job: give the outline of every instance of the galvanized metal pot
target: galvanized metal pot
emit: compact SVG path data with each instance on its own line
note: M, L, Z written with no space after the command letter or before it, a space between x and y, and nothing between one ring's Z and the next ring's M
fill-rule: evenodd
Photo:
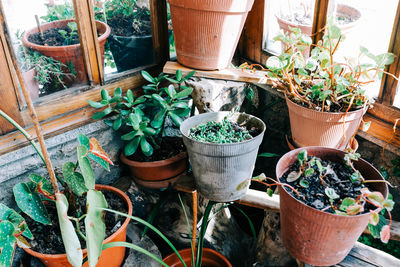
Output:
M279 188L280 202L280 214L282 238L283 244L292 256L298 260L314 266L328 266L335 265L340 262L346 257L369 222L370 213L366 213L352 216L345 216L324 212L309 206L298 200L288 193L281 185ZM309 156L315 156L327 161L342 162L345 152L337 149L322 147L306 147L293 150L285 154L278 162L276 168L276 174L279 179L288 169L291 165L297 161L297 155L300 151L306 149ZM354 162L354 167L368 180L383 180L381 174L373 166L363 159ZM388 189L386 183L370 183L368 186L371 191L380 191L386 199L388 193Z
M261 120L254 116L242 113L234 113L230 120L259 129L261 133L253 138L240 143L224 144L207 143L194 140L189 138L190 129L200 124L212 121L222 121L230 112L214 112L197 115L188 119L181 123L180 130L183 136L183 140L188 152L194 175L197 189L203 196L211 200L222 202L229 202L239 199L245 195L248 189L259 147L262 141L266 126Z

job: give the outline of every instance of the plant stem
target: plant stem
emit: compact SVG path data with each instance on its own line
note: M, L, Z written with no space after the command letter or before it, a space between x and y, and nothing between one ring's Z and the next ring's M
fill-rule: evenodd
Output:
M203 220L200 232L199 238L199 242L197 250L196 264L195 267L201 267L202 262L203 246L204 242L204 238L208 224L208 219L213 206L217 203L215 202L210 200L206 208L203 216Z
M394 186L389 182L385 180L364 180L363 183L366 183L379 182L385 183L391 187L394 188Z
M4 111L0 109L0 115L16 128L19 130L30 143L32 145L36 152L40 157L44 164L46 164L42 153L35 142L34 142L32 137L29 134L29 133L24 130L17 122L7 115Z

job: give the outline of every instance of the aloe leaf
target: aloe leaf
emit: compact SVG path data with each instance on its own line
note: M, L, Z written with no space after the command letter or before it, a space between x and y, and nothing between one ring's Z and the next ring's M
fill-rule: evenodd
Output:
M8 221L1 221L0 224L0 266L2 267L11 266L14 254L14 250L16 245L16 239L13 234L15 229L12 223Z
M83 176L87 189L94 189L95 187L95 180L93 170L87 157L88 149L83 145L81 145L77 147L77 151L79 166Z
M33 236L26 223L23 217L14 210L9 208L5 205L0 203L0 221L8 221L12 223L16 229L23 233L24 236L30 239L33 239Z
M60 193L56 193L56 205L61 234L64 246L67 256L68 260L71 265L75 267L79 267L82 265L83 255L79 239L77 235L74 227L72 223L68 218L68 213L67 215L69 205L66 197Z
M107 203L104 196L100 191L94 190L89 190L87 196L87 215L85 219L86 239L89 263L89 267L95 267L101 254L102 250L102 244L104 240L105 234L104 212L98 208L107 208Z
M13 189L15 199L17 204L20 209L34 220L43 224L50 225L51 223L48 213L38 193L32 192L28 185L24 183L20 183L15 185Z

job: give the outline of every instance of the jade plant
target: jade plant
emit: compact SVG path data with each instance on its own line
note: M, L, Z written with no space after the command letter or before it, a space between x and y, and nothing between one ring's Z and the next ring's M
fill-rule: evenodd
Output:
M383 73L390 74L384 71L384 67L394 62L394 55L390 53L385 53L374 55L364 47L360 47L360 54L355 58L346 58L342 61L335 60L335 53L344 38L339 27L335 25L331 17L324 29L323 39L313 45L310 37L302 33L299 28L291 28L289 32L279 34L273 40L283 42L287 48L280 56L270 56L266 62L267 77L273 78L274 86L285 93L291 100L308 108L320 111L331 112L346 112L359 109L370 104L370 100L366 95L364 87L382 77ZM241 68L251 68L255 67L245 64ZM307 48L312 48L310 57L307 53Z
M390 194L387 200L379 191L370 191L366 185L369 183L376 183L381 182L389 184L386 180L366 180L359 171L354 168L353 161L359 160L360 154L354 152L345 154L342 164L321 160L319 157L307 156L307 150L301 150L297 156L297 162L291 166L289 171L280 178L283 185L287 185L292 190L288 190L294 197L319 210L335 214L347 216L355 215L370 212L370 219L368 227L372 235L376 238L380 238L382 242L387 243L390 238L390 227L392 222L391 213L394 203ZM389 219L389 223L384 216L387 212Z
M142 75L150 84L143 86L144 94L135 98L133 91L129 89L124 97L122 91L119 87L115 89L112 98L105 89L101 91L101 101L97 102L89 100L88 103L94 108L102 110L92 115L92 119L101 119L110 114L115 114L115 118L114 116L104 122L115 130L124 129L129 131L120 137L127 143L123 150L126 156L133 155L139 148L142 153L148 157L152 155L154 151L160 147L162 139L165 135L166 119L170 118L174 125L179 127L182 122L184 117L189 115L190 109L188 102L193 89L184 85L182 83L194 75L194 71L183 77L182 73L179 69L173 78L168 77L162 73L157 77L152 77L147 71L142 71Z

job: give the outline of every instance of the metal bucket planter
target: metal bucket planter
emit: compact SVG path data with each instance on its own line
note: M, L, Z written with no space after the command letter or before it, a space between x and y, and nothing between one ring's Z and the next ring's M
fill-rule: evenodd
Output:
M194 175L197 189L203 196L211 200L222 202L230 202L242 198L248 189L259 147L262 141L266 126L261 120L254 116L242 113L235 113L231 118L232 120L242 124L253 126L261 130L260 134L253 138L240 143L224 144L207 143L194 140L189 138L190 129L200 124L212 121L222 121L230 112L214 112L197 115L186 120L181 125L180 130L183 136L183 140L188 152Z

